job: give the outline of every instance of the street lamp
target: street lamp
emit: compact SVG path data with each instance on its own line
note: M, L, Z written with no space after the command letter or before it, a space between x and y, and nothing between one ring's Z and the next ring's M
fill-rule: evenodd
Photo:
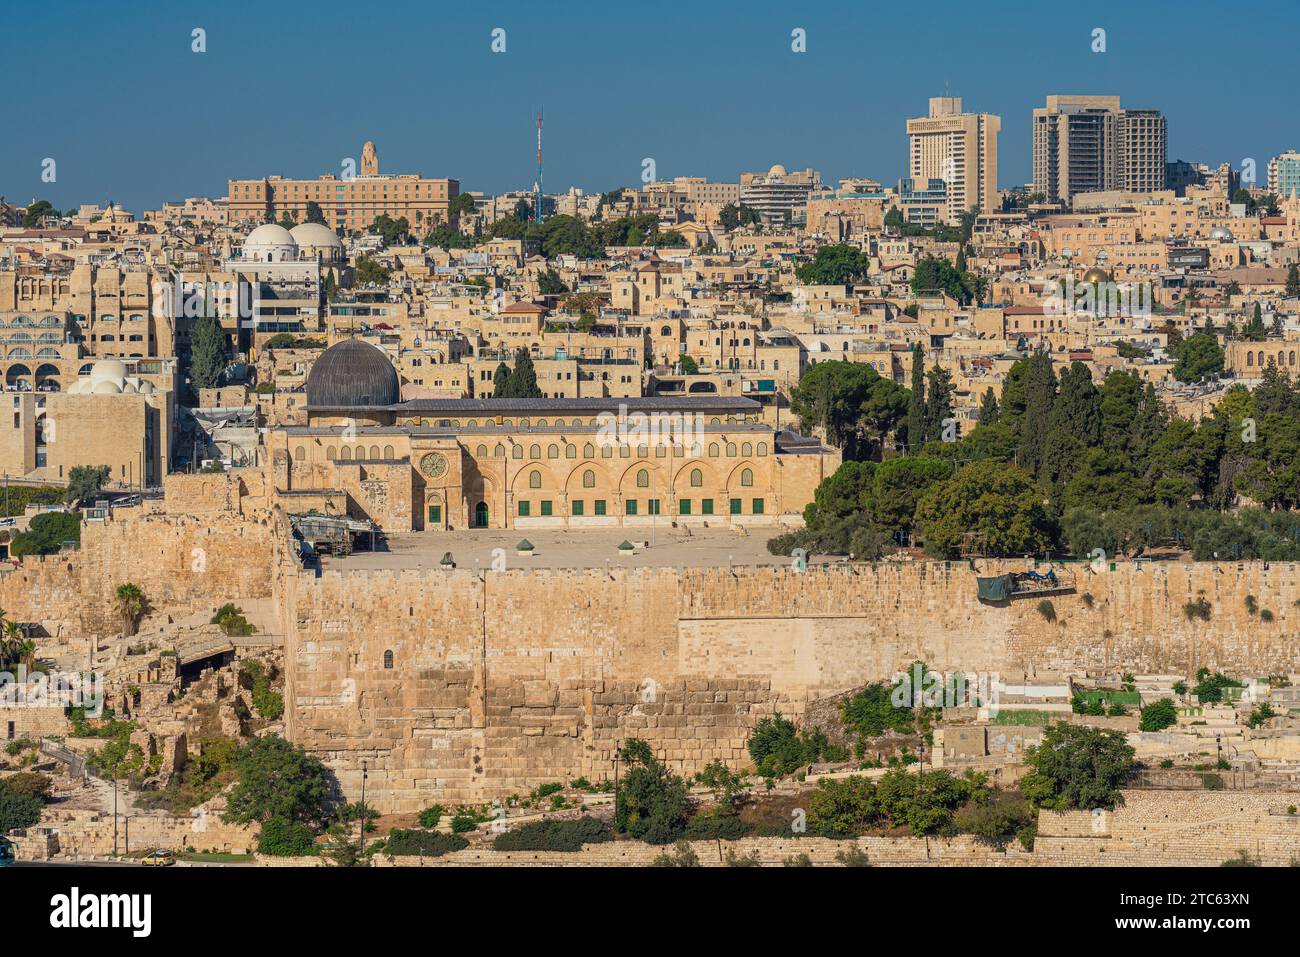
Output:
M367 763L363 760L362 765L363 773L360 805L359 854L364 854L364 830L366 821L365 816L365 790L368 774Z

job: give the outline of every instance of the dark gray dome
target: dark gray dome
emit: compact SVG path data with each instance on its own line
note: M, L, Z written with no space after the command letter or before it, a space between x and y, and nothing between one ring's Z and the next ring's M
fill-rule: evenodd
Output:
M348 339L326 349L313 364L306 382L307 408L332 408L394 405L399 401L399 381L395 369L383 351L357 339Z

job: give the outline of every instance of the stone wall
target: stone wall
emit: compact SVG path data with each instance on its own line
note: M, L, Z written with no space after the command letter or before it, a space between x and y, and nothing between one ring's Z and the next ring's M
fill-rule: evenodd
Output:
M15 621L40 623L49 635L78 642L89 635L107 636L121 630L121 622L114 608L116 586L130 581L140 587L153 608L175 614L185 614L227 599L269 597L271 588L272 547L269 516L249 521L225 510L196 516L146 512L140 509L122 509L106 521L83 523L81 549L53 556L25 558L18 569L0 572L0 606ZM218 475L208 483L215 495L228 493L230 480Z
M798 716L810 700L889 676L919 657L935 668L1018 675L1076 670L1190 674L1203 665L1237 674L1290 671L1300 649L1293 622L1300 585L1290 564L1117 565L1115 572L1080 570L1077 592L1053 597L1054 622L1029 599L995 607L976 600L976 572L965 563L878 564L811 569L802 575L785 568L714 568L503 572L421 570L312 576L285 562L278 567L277 596L286 615L288 734L334 767L347 793L359 792L362 761L369 768L368 796L384 811L410 811L440 801L483 801L580 773L595 781L612 777L614 750L626 737L645 737L675 770L690 773L717 757L740 767L748 731L760 717L777 711ZM1211 605L1210 620L1188 619L1182 606L1202 594ZM1245 611L1246 594L1276 615L1267 625ZM1006 570L1012 565L981 563L980 575Z

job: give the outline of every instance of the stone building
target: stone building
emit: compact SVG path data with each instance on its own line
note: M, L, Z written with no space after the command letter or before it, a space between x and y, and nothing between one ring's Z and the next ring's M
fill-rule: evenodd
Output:
M748 398L700 395L646 398L502 399L401 399L398 377L385 353L359 340L345 340L325 351L314 364L306 382L307 424L279 426L268 434L274 485L282 493L345 492L349 515L373 520L389 531L431 528L633 526L672 521L682 524L797 524L817 485L839 466L839 454L816 441L762 423L760 404Z

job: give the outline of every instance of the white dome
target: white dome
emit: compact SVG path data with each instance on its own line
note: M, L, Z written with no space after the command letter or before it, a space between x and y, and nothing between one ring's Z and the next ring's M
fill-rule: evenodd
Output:
M138 388L138 392L141 394L152 394L156 391L154 385L148 381L140 381Z
M102 359L94 363L90 372L90 379L92 383L104 381L121 380L127 376L127 367L122 361L115 359Z
M118 394L122 392L121 386L116 382L109 380L94 381L91 386L90 392L94 394Z
M771 167L768 172L768 177L784 177L788 175L787 171L783 165L777 164Z
M268 223L255 228L245 240L243 246L244 258L270 262L297 259L298 245L290 231L275 223Z
M301 247L309 246L342 248L343 244L335 232L323 224L310 222L299 224L289 231L289 235Z
M1210 231L1209 238L1220 241L1232 241L1234 237L1231 231L1225 227L1219 226Z
M335 232L325 225L318 223L304 223L296 226L290 231L290 235L296 242L300 252L310 257L319 254L324 261L340 261L345 258L344 245Z

